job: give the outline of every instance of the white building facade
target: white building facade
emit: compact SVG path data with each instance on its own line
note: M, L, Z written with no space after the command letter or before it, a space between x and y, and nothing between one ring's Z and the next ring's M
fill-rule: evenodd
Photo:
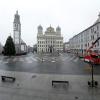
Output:
M16 14L14 16L13 29L13 33L14 41L16 52L16 53L20 53L21 51L21 29L20 16L18 15L18 11L16 11Z
M80 55L84 55L87 49L89 49L89 47L93 45L92 44L95 40L96 42L96 38L97 40L100 36L100 15L99 13L98 18L94 24L83 31L76 35L72 38L69 40L70 48L71 52L76 53ZM99 40L92 49L93 51L100 52L100 40Z
M2 54L3 48L2 44L0 42L0 54Z
M27 46L25 42L21 39L21 28L20 17L18 13L18 11L16 11L16 14L14 16L13 29L13 37L16 51L16 54L20 54L26 52L27 52Z
M47 28L44 34L43 33L43 29L41 25L39 26L38 26L37 41L37 52L40 53L44 52L47 53L59 52L63 51L63 37L61 35L61 28L59 26L56 28L56 32L52 26L51 28L51 26Z

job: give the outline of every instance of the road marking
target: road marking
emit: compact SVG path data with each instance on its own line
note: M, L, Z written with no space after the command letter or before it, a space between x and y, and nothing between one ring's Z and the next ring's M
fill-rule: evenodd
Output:
M6 64L10 62L4 61L3 63Z
M35 58L41 61L41 58L37 57Z
M10 62L10 59L5 60L7 61L2 61L2 63L6 64Z
M46 61L43 59L41 59L41 61Z
M14 57L13 62L17 61L17 58L15 58Z
M68 61L72 61L75 57L71 57Z
M69 57L65 57L67 58L61 58L62 60L63 61L67 60Z
M33 61L37 61L38 60L32 57L30 57Z
M31 63L33 62L31 58L25 58L26 61L24 62Z
M77 57L76 59L72 61L76 62L80 59L78 58Z
M55 61L50 61L53 62L57 62Z
M23 61L21 62L25 61L23 58L19 58L19 61Z
M44 58L40 57L42 58L36 57L37 59L43 62L44 61L46 60L43 60L47 58Z

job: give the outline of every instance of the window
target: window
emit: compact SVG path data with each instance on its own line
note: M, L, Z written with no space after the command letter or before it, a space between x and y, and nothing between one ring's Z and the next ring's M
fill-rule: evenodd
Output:
M88 46L89 48L89 44L88 42Z
M81 42L83 42L83 39L81 39Z
M92 34L91 36L91 41L92 39Z
M15 23L15 27L16 29L16 25Z
M93 29L91 29L91 33L93 33Z
M98 24L97 26L97 30L99 30Z
M93 36L93 41L94 39L94 34Z
M99 40L97 43L97 46L99 46Z

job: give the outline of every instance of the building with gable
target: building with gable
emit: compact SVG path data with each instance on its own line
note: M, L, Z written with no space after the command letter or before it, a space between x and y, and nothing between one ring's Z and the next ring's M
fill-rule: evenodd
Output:
M47 28L45 32L43 34L43 29L41 25L38 26L37 41L37 52L40 53L44 53L42 52L47 53L62 52L63 50L63 37L61 35L61 28L59 26L56 28L56 32L52 26L51 28L51 26Z

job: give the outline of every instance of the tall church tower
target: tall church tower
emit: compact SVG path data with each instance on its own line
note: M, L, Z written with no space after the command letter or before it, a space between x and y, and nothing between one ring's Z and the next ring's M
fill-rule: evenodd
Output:
M15 45L16 51L17 54L21 52L21 29L20 16L18 15L18 11L16 11L16 14L14 16L13 29L13 36Z

